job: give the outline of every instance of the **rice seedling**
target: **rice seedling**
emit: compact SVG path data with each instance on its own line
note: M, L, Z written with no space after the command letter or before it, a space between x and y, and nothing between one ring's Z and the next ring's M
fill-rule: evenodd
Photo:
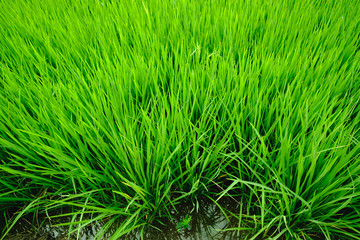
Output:
M79 235L80 230L96 221L107 220L97 238L101 238L112 225L117 225L111 239L119 239L135 229L142 231L161 218L171 216L170 212L186 200L196 201L202 195L215 201L226 195L242 201L241 213L232 213L239 221L239 231L243 221L253 226L254 239L258 237L277 239L360 239L360 39L360 1L285 0L197 1L174 0L118 1L102 0L68 1L0 1L0 207L6 223L1 240L5 237L19 218L42 211L51 217L71 216L73 220L69 224L69 234ZM51 216L52 212L65 207L73 209L70 213ZM16 215L9 214L9 208L18 208Z

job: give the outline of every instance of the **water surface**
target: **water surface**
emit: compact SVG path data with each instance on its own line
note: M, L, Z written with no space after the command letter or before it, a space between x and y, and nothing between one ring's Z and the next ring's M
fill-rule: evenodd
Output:
M210 240L231 239L249 239L249 232L245 231L224 231L225 229L237 227L239 223L235 217L225 217L224 212L230 211L234 213L239 213L240 209L240 205L235 201L231 199L223 199L218 202L224 210L222 212L216 203L204 198L200 198L194 203L185 203L176 206L176 210L171 210L171 218L162 218L153 223L153 227L146 228L142 234L143 239L152 240L189 240L206 239ZM48 219L44 218L41 224L37 228L35 224L30 224L30 220L25 218L18 221L15 227L5 239L6 240L55 240L76 239L76 235L71 235L68 239L69 226L54 226ZM97 234L101 231L104 222L97 222L81 230L78 236L80 240L93 240ZM121 239L130 240L134 240L141 239L141 231L134 231ZM110 239L111 234L115 228L105 235L103 239ZM59 222L69 222L71 218L61 218ZM225 215L230 216L230 214Z

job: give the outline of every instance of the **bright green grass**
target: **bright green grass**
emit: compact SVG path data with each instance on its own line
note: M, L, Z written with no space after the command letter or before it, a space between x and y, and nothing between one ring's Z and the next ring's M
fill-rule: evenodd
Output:
M255 236L272 235L273 239L360 239L360 7L360 1L330 0L326 1L304 0L221 0L205 1L169 0L123 1L87 0L49 1L1 0L0 8L0 211L16 206L21 209L16 219L8 220L9 226L25 213L56 209L63 206L74 207L72 229L78 229L100 219L108 219L107 227L118 222L113 240L134 229L145 227L168 213L179 202L205 195L214 199L229 194L241 200L245 210L239 216L239 227L244 221L254 227Z

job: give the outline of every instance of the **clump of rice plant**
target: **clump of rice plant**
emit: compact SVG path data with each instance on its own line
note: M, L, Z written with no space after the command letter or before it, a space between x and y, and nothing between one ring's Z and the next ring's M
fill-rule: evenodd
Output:
M112 238L117 239L135 229L143 229L166 215L182 201L205 195L215 200L227 194L242 201L245 211L232 214L240 220L254 226L254 237L271 237L275 239L360 239L360 26L360 3L356 1L275 0L207 1L170 0L122 1L99 0L71 1L0 1L0 206L7 223L1 235L5 235L22 215L40 211L48 213L63 207L73 208L69 233L75 233L95 221L106 220L103 231L98 234L99 239L114 224L118 224ZM7 211L15 206L20 210L9 220Z

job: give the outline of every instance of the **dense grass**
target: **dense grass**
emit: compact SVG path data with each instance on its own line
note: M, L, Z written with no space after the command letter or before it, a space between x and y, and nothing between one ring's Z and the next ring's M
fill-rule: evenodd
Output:
M10 227L20 217L29 212L48 211L66 206L74 207L72 228L76 230L100 219L107 219L105 229L115 222L119 224L113 240L132 230L143 228L169 213L179 202L204 196L214 199L230 194L243 204L243 212L233 214L254 229L254 235L288 239L360 239L360 36L360 2L340 0L298 0L188 1L184 0L108 1L104 0L34 1L0 1L0 208ZM8 219L6 209L16 206L20 209L16 217Z

